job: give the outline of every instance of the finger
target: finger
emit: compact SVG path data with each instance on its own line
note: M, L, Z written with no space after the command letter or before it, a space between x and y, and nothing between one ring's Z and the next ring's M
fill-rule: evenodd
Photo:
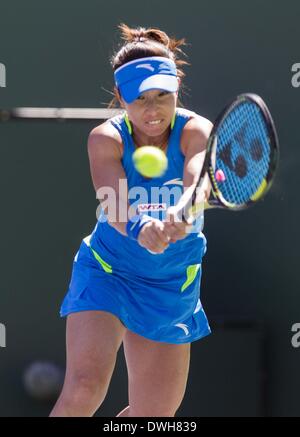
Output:
M164 234L166 234L169 238L173 236L172 235L174 231L173 225L169 223L164 223L164 231L163 229Z
M170 239L170 237L166 229L162 229L158 227L157 226L154 230L156 236L160 241L163 244L168 244Z
M163 245L154 241L155 242L149 242L148 246L147 244L147 249L151 251L151 252L158 253L162 253L167 249L168 245Z
M174 234L175 232L181 235L182 234L188 234L192 230L193 226L188 224L184 222L180 222L182 223L174 223L173 226L173 230Z
M175 221L176 216L175 212L174 207L169 207L167 210L165 219L164 221L169 224L173 224Z
M168 234L172 237L180 234L185 233L185 226L184 226L177 224L173 223L175 224L170 225L168 229Z
M181 226L177 226L177 228L174 224L170 229L169 233L170 237L170 242L175 242L179 240L183 239L187 236L189 232L188 232L190 227L186 226L187 225Z
M168 244L166 243L164 243L160 240L155 232L150 233L149 231L144 241L144 246L148 249L154 252L159 253L163 253L166 248L167 248Z
M153 231L153 235L161 241L161 243L166 244L168 244L170 239L169 232L168 234L167 228L163 222L159 220L158 220L154 222L153 221L151 231Z

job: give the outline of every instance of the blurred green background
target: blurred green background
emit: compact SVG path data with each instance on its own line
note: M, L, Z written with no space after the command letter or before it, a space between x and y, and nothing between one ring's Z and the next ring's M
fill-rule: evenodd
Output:
M299 244L298 167L300 160L298 120L300 111L300 88L292 88L292 65L300 61L299 47L300 33L299 25L300 3L294 0L283 3L269 0L252 2L204 0L198 3L194 0L163 2L156 0L147 3L134 0L129 2L89 0L85 2L65 0L51 2L0 0L0 62L6 66L6 88L0 88L0 108L27 107L107 107L113 83L109 59L119 44L117 25L122 21L131 26L154 26L178 37L185 37L188 43L186 50L191 66L186 68L186 92L183 98L185 106L213 120L223 106L235 95L242 92L254 92L261 95L269 105L277 127L281 145L281 163L274 187L266 199L255 208L242 213L210 212L206 214L205 233L208 239L208 251L204 261L202 302L215 329L212 336L193 344L191 371L187 393L179 414L187 416L240 416L245 415L300 416L300 405L298 401L300 352L291 345L291 326L300 320L299 273ZM23 370L33 361L46 360L64 367L65 351L65 321L59 318L58 310L69 282L73 258L82 238L90 233L95 225L97 203L90 176L86 145L88 133L99 121L84 122L12 121L0 123L1 243L1 257L0 322L6 325L7 348L0 348L0 416L36 416L49 414L52 403L39 402L29 397L22 383ZM98 414L112 416L127 405L126 371L121 350L109 394Z

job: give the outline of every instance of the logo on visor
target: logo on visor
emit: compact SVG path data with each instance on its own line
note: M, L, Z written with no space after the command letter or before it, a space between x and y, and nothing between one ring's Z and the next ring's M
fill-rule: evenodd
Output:
M170 73L170 69L163 63L159 65L160 73L164 73L168 74Z
M136 69L141 68L147 69L151 71L151 72L155 71L155 69L152 65L151 67L151 64L140 64L136 66Z

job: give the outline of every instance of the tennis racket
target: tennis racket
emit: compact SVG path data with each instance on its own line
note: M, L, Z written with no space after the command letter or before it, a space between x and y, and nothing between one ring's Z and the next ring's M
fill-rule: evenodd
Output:
M204 209L221 208L233 211L243 210L253 205L264 197L272 185L278 164L279 156L279 145L275 126L270 113L265 103L257 94L242 94L235 98L220 114L216 120L208 141L203 167L196 187L188 202L180 212L187 223L191 224L203 210L203 193L201 189L208 174L211 187L210 197L204 204Z

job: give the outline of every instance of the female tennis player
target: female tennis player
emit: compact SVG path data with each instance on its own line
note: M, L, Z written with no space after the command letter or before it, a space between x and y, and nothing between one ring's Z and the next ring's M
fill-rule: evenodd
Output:
M209 121L193 112L177 107L179 87L184 74L180 67L186 62L179 59L184 40L175 40L159 29L130 28L123 23L120 27L125 43L112 59L115 83L115 96L124 112L91 130L88 141L88 150L92 180L102 207L96 226L91 235L84 238L74 259L71 281L61 308L61 317L67 316L67 367L63 390L50 416L92 416L105 398L114 368L118 350L123 342L128 373L129 405L117 416L174 417L184 397L188 375L190 358L190 343L210 334L210 327L200 300L201 261L206 249L206 240L202 232L202 219L198 220L190 228L177 218L176 209L195 185L202 167L206 145L212 126ZM168 159L168 170L158 178L144 178L133 166L132 155L136 148L151 144L164 151ZM111 208L112 201L106 202L112 192L111 198L116 201L116 208ZM126 220L120 218L126 210ZM102 198L106 189L108 198Z

